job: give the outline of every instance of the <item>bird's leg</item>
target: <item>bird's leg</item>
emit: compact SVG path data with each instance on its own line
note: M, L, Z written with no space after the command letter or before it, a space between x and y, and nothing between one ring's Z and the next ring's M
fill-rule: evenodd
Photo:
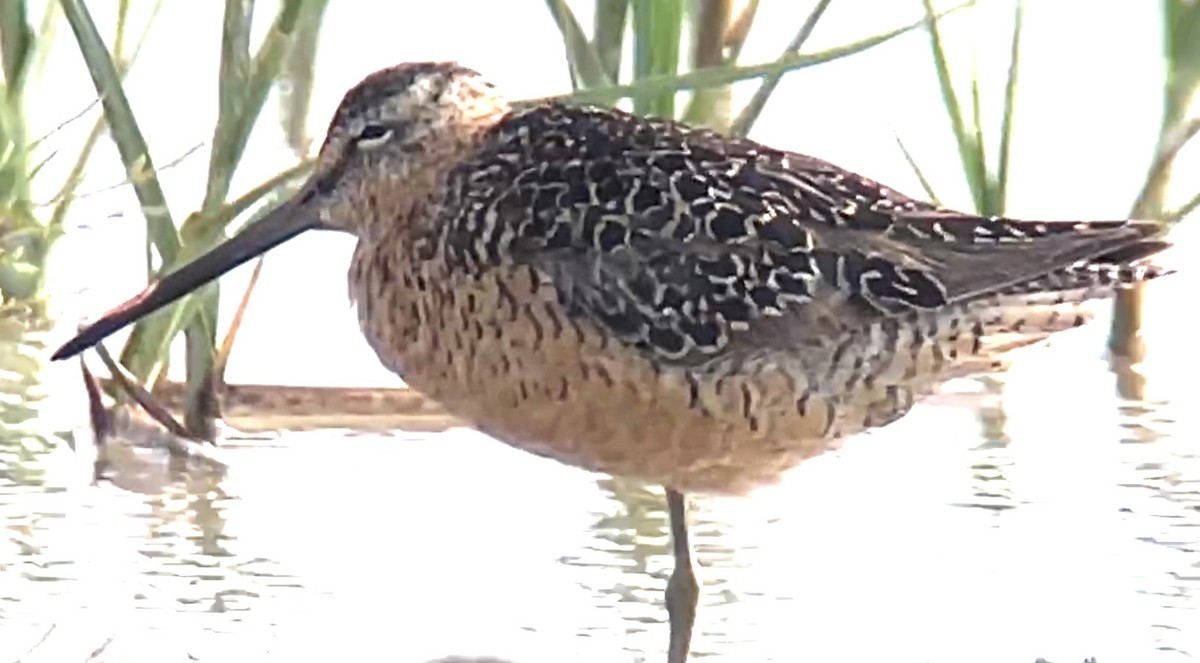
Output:
M669 487L666 492L674 562L674 569L669 579L666 591L666 605L668 610L670 629L670 640L668 652L668 663L685 663L688 657L699 594L699 588L693 567L687 527L685 496Z

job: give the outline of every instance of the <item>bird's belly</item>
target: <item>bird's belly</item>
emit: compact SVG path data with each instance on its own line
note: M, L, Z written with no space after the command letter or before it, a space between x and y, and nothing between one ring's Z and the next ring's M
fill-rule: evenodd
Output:
M833 445L828 407L811 399L805 416L800 416L791 398L788 403L758 403L749 417L742 412L742 379L726 377L719 392L708 386L706 404L694 399L687 377L679 372L637 375L625 361L594 359L570 370L523 360L522 378L490 381L471 391L437 386L433 395L451 411L483 432L513 446L575 466L619 476L635 478L689 492L743 493L759 485L775 482L784 471Z
M812 390L799 362L789 357L726 369L694 369L654 363L641 352L610 337L589 321L570 318L545 292L519 283L505 288L505 293L529 293L522 297L496 297L497 288L460 289L451 296L380 288L389 298L374 298L387 305L363 305L367 291L359 293L362 331L384 365L399 374L411 386L441 403L451 414L509 445L578 467L655 483L688 492L735 494L778 481L782 474L802 461L836 446L843 436L893 420L911 407L912 392L887 385L861 386L832 394Z
M514 447L585 469L643 480L688 492L735 495L778 480L786 470L836 445L841 436L861 429L866 413L853 398L831 398L808 392L782 368L761 365L751 374L717 375L655 365L630 348L571 326L559 336L544 332L554 327L548 321L537 334L520 333L521 322L506 321L503 334L487 333L459 344L443 335L437 342L423 337L406 349L400 362L391 364L410 385L440 402L452 414L483 432Z

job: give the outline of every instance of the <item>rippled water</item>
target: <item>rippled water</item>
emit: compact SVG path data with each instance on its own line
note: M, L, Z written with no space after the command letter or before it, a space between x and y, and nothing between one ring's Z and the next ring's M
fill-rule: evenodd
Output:
M230 471L172 473L156 451L128 453L105 482L92 486L82 436L79 454L53 436L33 436L38 394L7 373L6 430L0 466L0 661L203 661L308 659L422 661L453 654L493 654L516 661L661 661L666 635L661 595L670 566L661 491L571 469L513 450L463 428L435 434L358 435L345 431L319 431L227 440ZM1100 662L1189 660L1200 648L1200 449L1193 435L1197 396L1164 382L1173 396L1134 403L1114 397L1114 378L1096 352L1104 330L1097 326L1019 360L1001 395L959 394L921 408L901 422L796 469L783 483L742 499L696 499L693 526L704 589L695 644L697 661L786 661L1075 662L1094 655ZM1148 394L1159 391L1149 365ZM24 362L42 351L25 347Z

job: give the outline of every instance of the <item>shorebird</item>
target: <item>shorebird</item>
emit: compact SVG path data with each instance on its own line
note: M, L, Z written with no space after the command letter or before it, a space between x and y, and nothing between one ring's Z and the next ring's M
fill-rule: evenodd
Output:
M1088 321L1087 302L1168 272L1143 260L1169 246L1156 223L1140 221L1057 222L981 217L930 205L821 160L661 119L645 119L618 110L545 103L515 110L481 74L454 62L406 63L371 74L347 93L333 116L314 171L298 193L242 232L105 314L54 353L55 360L70 356L303 231L322 227L358 237L347 279L363 334L384 365L480 431L517 448L592 470L665 486L675 564L666 590L670 663L687 660L699 591L688 549L684 493L740 494L775 480L802 461L837 446L843 437L893 422L945 379L997 369L999 353Z

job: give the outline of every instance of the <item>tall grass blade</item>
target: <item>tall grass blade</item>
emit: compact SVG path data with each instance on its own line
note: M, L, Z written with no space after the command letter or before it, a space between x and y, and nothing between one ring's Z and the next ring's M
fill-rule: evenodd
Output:
M944 47L939 18L934 9L931 0L922 0L926 13L926 25L930 40L931 53L944 103L959 152L960 159L976 209L981 209L983 202L983 188L985 184L977 168L980 158L978 147L975 143L973 132L968 131L964 117L963 107L952 82L948 57Z
M971 92L972 131L968 144L971 148L970 161L964 163L964 167L973 170L975 181L979 183L979 190L974 192L976 211L984 215L1001 215L1003 205L993 199L994 185L989 179L983 127L980 82L977 61L974 57L972 65Z
M1173 166L1178 153L1200 132L1200 115L1187 121L1178 122L1172 126L1163 126L1161 132L1156 153L1145 181L1132 208L1130 215L1136 218L1160 218L1164 206Z
M172 262L179 250L179 240L144 137L139 128L122 86L115 64L82 0L61 0L64 14L73 31L101 102L110 132L147 222L148 233L165 264Z
M37 29L36 36L38 46L33 53L32 62L27 65L25 75L35 80L40 79L44 70L45 64L53 50L52 45L56 42L58 30L62 16L61 8L56 1L44 4L42 20Z
M55 196L55 206L46 230L51 241L56 240L64 231L66 217L75 198L75 191L80 183L95 146L101 136L106 125L103 116L96 120L84 141L75 161L61 188ZM155 22L164 0L156 1L131 54L127 57L123 56L124 21L119 18L117 36L114 40L114 55L117 61L118 78L123 83L126 76L136 62Z
M1170 211L1163 215L1163 222L1170 224L1174 224L1190 216L1200 205L1200 191L1199 191L1177 209Z
M208 178L203 207L207 209L220 204L228 187L228 182L232 177L232 165L238 161L238 157L228 153L237 149L237 137L241 130L240 121L244 111L247 82L251 75L250 37L255 4L253 0L225 0L222 27L221 53L218 78L218 117L211 143Z
M739 62L740 56L752 27L760 4L760 0L749 0L731 22L724 36L724 46L726 50L726 62L732 64Z
M243 86L239 93L241 104L236 113L221 117L214 133L213 155L210 161L210 172L204 205L204 209L213 209L221 204L228 193L232 178L245 150L252 128L260 113L272 84L277 80L284 56L297 24L304 0L283 0L273 23L257 52L248 66L248 73L243 80ZM206 228L188 228L182 229L190 236L214 236L220 229ZM239 71L238 65L230 65L229 72ZM222 72L227 70L223 62Z
M1200 4L1194 0L1161 0L1160 6L1163 53L1165 68L1163 92L1163 111L1155 154L1143 185L1130 211L1130 216L1145 219L1163 219L1167 216L1166 201L1176 155L1200 125L1200 118L1195 118L1190 127L1185 117L1200 87ZM1133 288L1118 291L1113 303L1113 313L1107 345L1112 355L1136 362L1142 358L1146 347L1140 336L1144 287L1140 284ZM1141 398L1140 391L1121 392L1122 397Z
M112 57L105 45L85 4L80 0L61 0L64 15L71 27L101 102L106 122L140 206L147 225L147 233L165 266L174 263L180 248L180 240L174 225L147 146L125 94ZM167 325L166 315L148 317L134 325L121 361L142 380L150 373L156 361L156 356L129 351L142 345L141 337L158 338Z
M265 256L259 256L256 260L247 286L244 291L226 334L217 350L213 368L213 382L218 388L225 384L225 371L246 311L261 274L265 260Z
M168 410L157 401L150 392L145 389L129 376L120 364L115 361L102 343L97 343L96 352L110 374L114 383L127 394L153 419L174 435L186 438L191 438L189 431L172 416Z
M18 94L23 90L25 76L28 70L28 66L36 50L36 37L29 22L27 3L23 0L6 0L0 4L0 65L8 95Z
M211 145L208 178L202 210L212 209L223 202L240 156L229 153L238 149L238 139L245 121L247 84L252 72L250 41L255 2L251 0L226 0L224 7L218 89L218 116ZM185 424L193 433L206 437L208 425L191 404L209 400L201 392L210 389L215 347L215 321L218 313L220 284L215 282L192 296L197 302L195 306L202 314L202 321L197 324L188 324L185 330L187 407L185 414ZM185 232L181 234L185 243L193 241ZM169 334L165 340L168 348L173 335Z
M12 214L33 222L29 204L31 193L29 168L31 161L29 137L25 121L27 114L24 101L25 93L24 87L30 63L37 48L37 39L29 23L26 3L21 0L0 3L0 73L4 74L0 86L0 210L5 206L13 208Z
M620 81L621 68L629 5L629 0L595 0L594 25L594 35L592 41L602 68L607 76L609 85Z
M282 64L281 78L288 83L279 89L281 123L287 142L298 158L306 157L311 147L311 139L307 131L307 126L315 73L315 61L320 31L329 0L308 0L305 4L289 51Z
M683 0L651 0L633 3L634 61L634 79L638 81L679 74L680 47L684 15ZM632 96L634 112L640 115L675 118L675 92L667 89L641 91Z
M906 161L921 185L929 201L940 207L942 205L931 183L911 153L902 139L897 133L893 132L894 138Z
M733 123L730 129L730 133L735 136L743 137L747 135L760 115L770 97L773 93L782 79L783 72L766 76L759 87ZM810 36L832 0L818 0L785 50L781 59L789 54L799 52L803 45Z
M1165 85L1164 126L1171 126L1181 121L1195 98L1200 87L1200 4L1194 0L1162 0L1164 39L1163 44L1167 67L1167 75Z
M565 0L546 0L547 6L558 27L563 39L567 59L572 75L573 83L578 87L595 87L611 84L611 80L606 72L599 55Z
M1024 0L1015 0L1014 23L1011 41L1008 73L1005 85L998 153L998 163L996 177L996 198L1002 206L1001 214L1007 203L1013 122L1020 59L1021 37L1024 20Z
M692 13L691 70L723 65L727 63L725 43L725 37L733 16L733 0L699 0L694 3ZM707 126L722 133L727 132L731 120L732 108L732 90L729 85L699 89L694 91L683 114L683 120L691 124Z
M806 68L858 54L885 43L925 25L926 19L922 19L883 33L814 53L796 53L775 61L751 65L711 67L676 75L656 75L627 84L575 91L567 94L527 99L514 102L515 106L525 106L554 101L581 103L611 104L621 99L643 95L682 91L728 84ZM940 18L974 4L973 0L951 8L941 13Z

